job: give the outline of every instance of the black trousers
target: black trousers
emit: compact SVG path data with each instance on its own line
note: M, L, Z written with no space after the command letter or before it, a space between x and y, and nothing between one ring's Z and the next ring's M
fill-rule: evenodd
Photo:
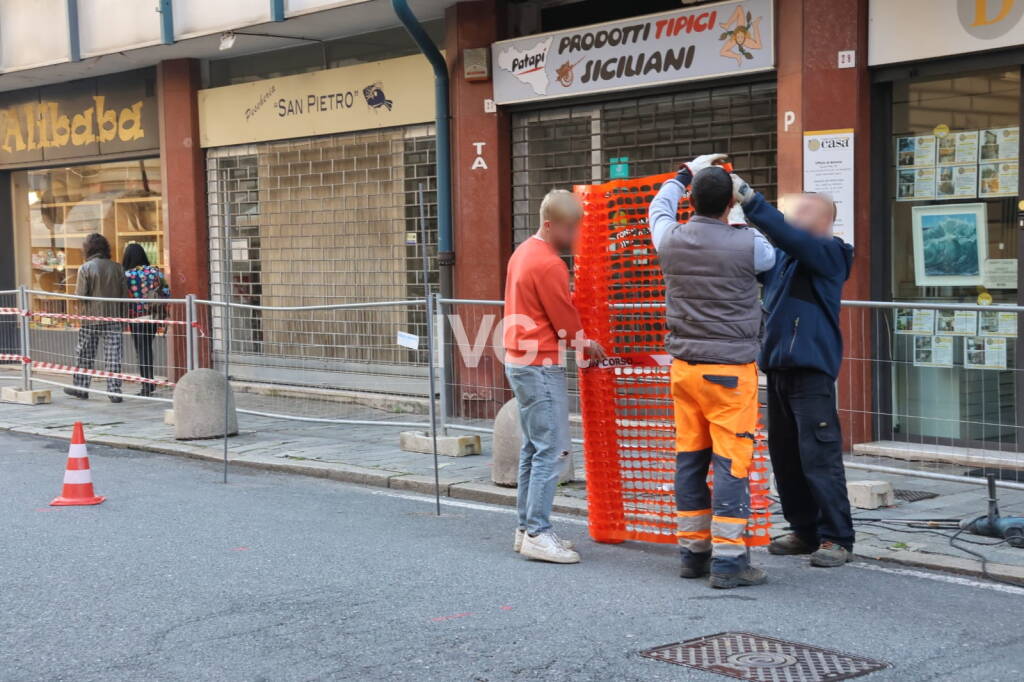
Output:
M795 369L768 372L769 451L784 516L794 532L807 542L814 544L828 540L852 550L854 537L842 455L842 437L836 406L835 383L831 377L819 371Z
M153 342L157 325L146 323L131 323L130 328L132 341L137 355L140 376L150 379L154 378L153 360ZM145 394L153 393L154 385L149 383L143 383L141 391Z

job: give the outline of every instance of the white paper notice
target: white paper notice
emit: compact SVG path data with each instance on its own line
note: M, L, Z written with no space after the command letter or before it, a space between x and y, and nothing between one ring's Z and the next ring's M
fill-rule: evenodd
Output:
M979 319L979 334L983 336L990 336L1013 337L1017 337L1017 313L997 310L981 311Z
M950 334L966 336L974 336L978 334L978 315L976 311L962 311L940 310L936 314L935 332L938 334Z
M897 334L933 334L935 329L935 311L930 309L904 309L897 309L895 326Z
M808 131L804 133L804 191L828 194L836 204L837 215L834 227L834 234L850 244L854 244L854 131L850 129L827 131Z
M419 348L420 340L419 336L398 330L396 341L397 345L416 350Z
M1017 289L1018 281L1018 259L988 259L984 262L983 273L983 283L986 289Z
M1006 354L1007 345L1006 338L986 337L970 337L965 339L964 350L964 367L970 369L1006 369Z
M953 350L954 340L952 336L914 336L914 356L913 365L918 366L947 367L953 367Z

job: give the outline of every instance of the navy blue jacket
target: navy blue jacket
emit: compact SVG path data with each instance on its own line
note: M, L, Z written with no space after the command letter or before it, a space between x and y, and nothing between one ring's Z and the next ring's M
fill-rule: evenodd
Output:
M842 359L843 345L839 319L842 289L850 274L854 248L837 237L821 238L787 224L782 213L766 201L759 192L742 206L747 219L770 239L778 249L775 267L759 276L764 285L765 331L759 362L761 370L807 369L817 370L837 379Z

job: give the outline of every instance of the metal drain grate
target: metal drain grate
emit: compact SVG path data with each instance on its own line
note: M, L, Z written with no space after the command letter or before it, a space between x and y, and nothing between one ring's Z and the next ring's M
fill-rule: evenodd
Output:
M902 489L894 489L894 494L896 498L907 502L914 502L934 498L939 496L939 494L929 491Z
M851 679L889 667L888 663L850 655L804 644L743 632L729 632L707 636L659 647L641 652L642 656L736 678L758 682L819 682Z

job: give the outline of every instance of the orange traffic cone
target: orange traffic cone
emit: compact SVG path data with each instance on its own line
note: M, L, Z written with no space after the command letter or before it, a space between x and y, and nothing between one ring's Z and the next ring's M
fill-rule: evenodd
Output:
M93 505L101 503L106 499L102 496L96 496L93 487L82 422L76 422L74 426L63 484L62 494L51 502L50 506L70 506Z

